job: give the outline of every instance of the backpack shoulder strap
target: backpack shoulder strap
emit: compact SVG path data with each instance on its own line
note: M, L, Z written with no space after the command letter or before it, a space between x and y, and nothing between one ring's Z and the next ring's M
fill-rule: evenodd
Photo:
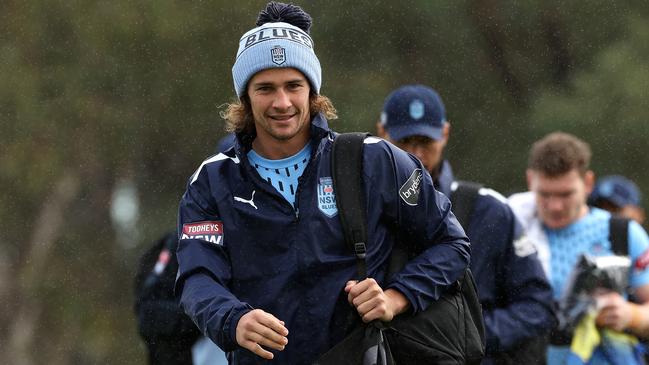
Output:
M629 219L615 216L611 216L609 223L609 239L611 243L611 247L614 254L622 256L628 256L628 231Z
M462 226L467 230L470 224L470 219L474 208L475 202L479 194L479 191L483 186L477 183L466 181L457 181L457 189L452 192L450 198L453 212Z
M486 344L486 338L484 321L482 313L482 307L477 292L477 287L470 269L468 267L460 281L462 293L472 320L476 327L480 343L479 348L475 348L471 355L480 359L484 353ZM452 210L458 220L465 230L469 229L471 219L471 215L480 190L483 186L478 183L466 181L457 181L458 186L451 194L450 198L452 206Z
M357 260L359 281L365 279L367 275L365 260L367 235L365 206L362 182L363 164L362 166L364 138L369 134L358 132L339 134L334 140L332 150L331 167L334 190L336 198L336 203L346 243L354 250Z

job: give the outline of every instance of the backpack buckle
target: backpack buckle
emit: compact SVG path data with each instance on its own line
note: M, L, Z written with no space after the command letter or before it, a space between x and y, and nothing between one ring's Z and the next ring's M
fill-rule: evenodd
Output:
M354 250L358 259L364 259L366 256L366 246L364 242L358 242L354 244Z

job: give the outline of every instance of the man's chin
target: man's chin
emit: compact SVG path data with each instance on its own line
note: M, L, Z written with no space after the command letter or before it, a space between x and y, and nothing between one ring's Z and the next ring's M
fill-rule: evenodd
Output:
M272 133L272 137L280 141L288 141L295 137L298 134L293 131L274 131L274 133Z
M549 219L544 222L544 223L548 228L553 229L560 229L565 227L569 225L570 222L569 222L564 219Z

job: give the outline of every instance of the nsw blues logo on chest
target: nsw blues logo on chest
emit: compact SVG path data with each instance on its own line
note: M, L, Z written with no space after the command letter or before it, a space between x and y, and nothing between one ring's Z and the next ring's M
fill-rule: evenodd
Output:
M337 209L334 191L333 186L333 181L331 177L321 177L318 184L317 191L317 201L319 210L327 216L332 217L337 214Z

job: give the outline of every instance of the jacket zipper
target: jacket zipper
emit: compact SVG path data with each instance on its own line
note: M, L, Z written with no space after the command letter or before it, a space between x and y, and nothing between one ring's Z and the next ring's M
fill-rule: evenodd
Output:
M295 198L295 206L293 207L295 216L295 222L297 223L299 219L299 197L301 190L304 181L310 173L319 158L318 155L318 150L319 146L313 146L314 151L312 156L309 161L305 169L298 179L298 184L296 189ZM311 144L311 141L307 142Z

